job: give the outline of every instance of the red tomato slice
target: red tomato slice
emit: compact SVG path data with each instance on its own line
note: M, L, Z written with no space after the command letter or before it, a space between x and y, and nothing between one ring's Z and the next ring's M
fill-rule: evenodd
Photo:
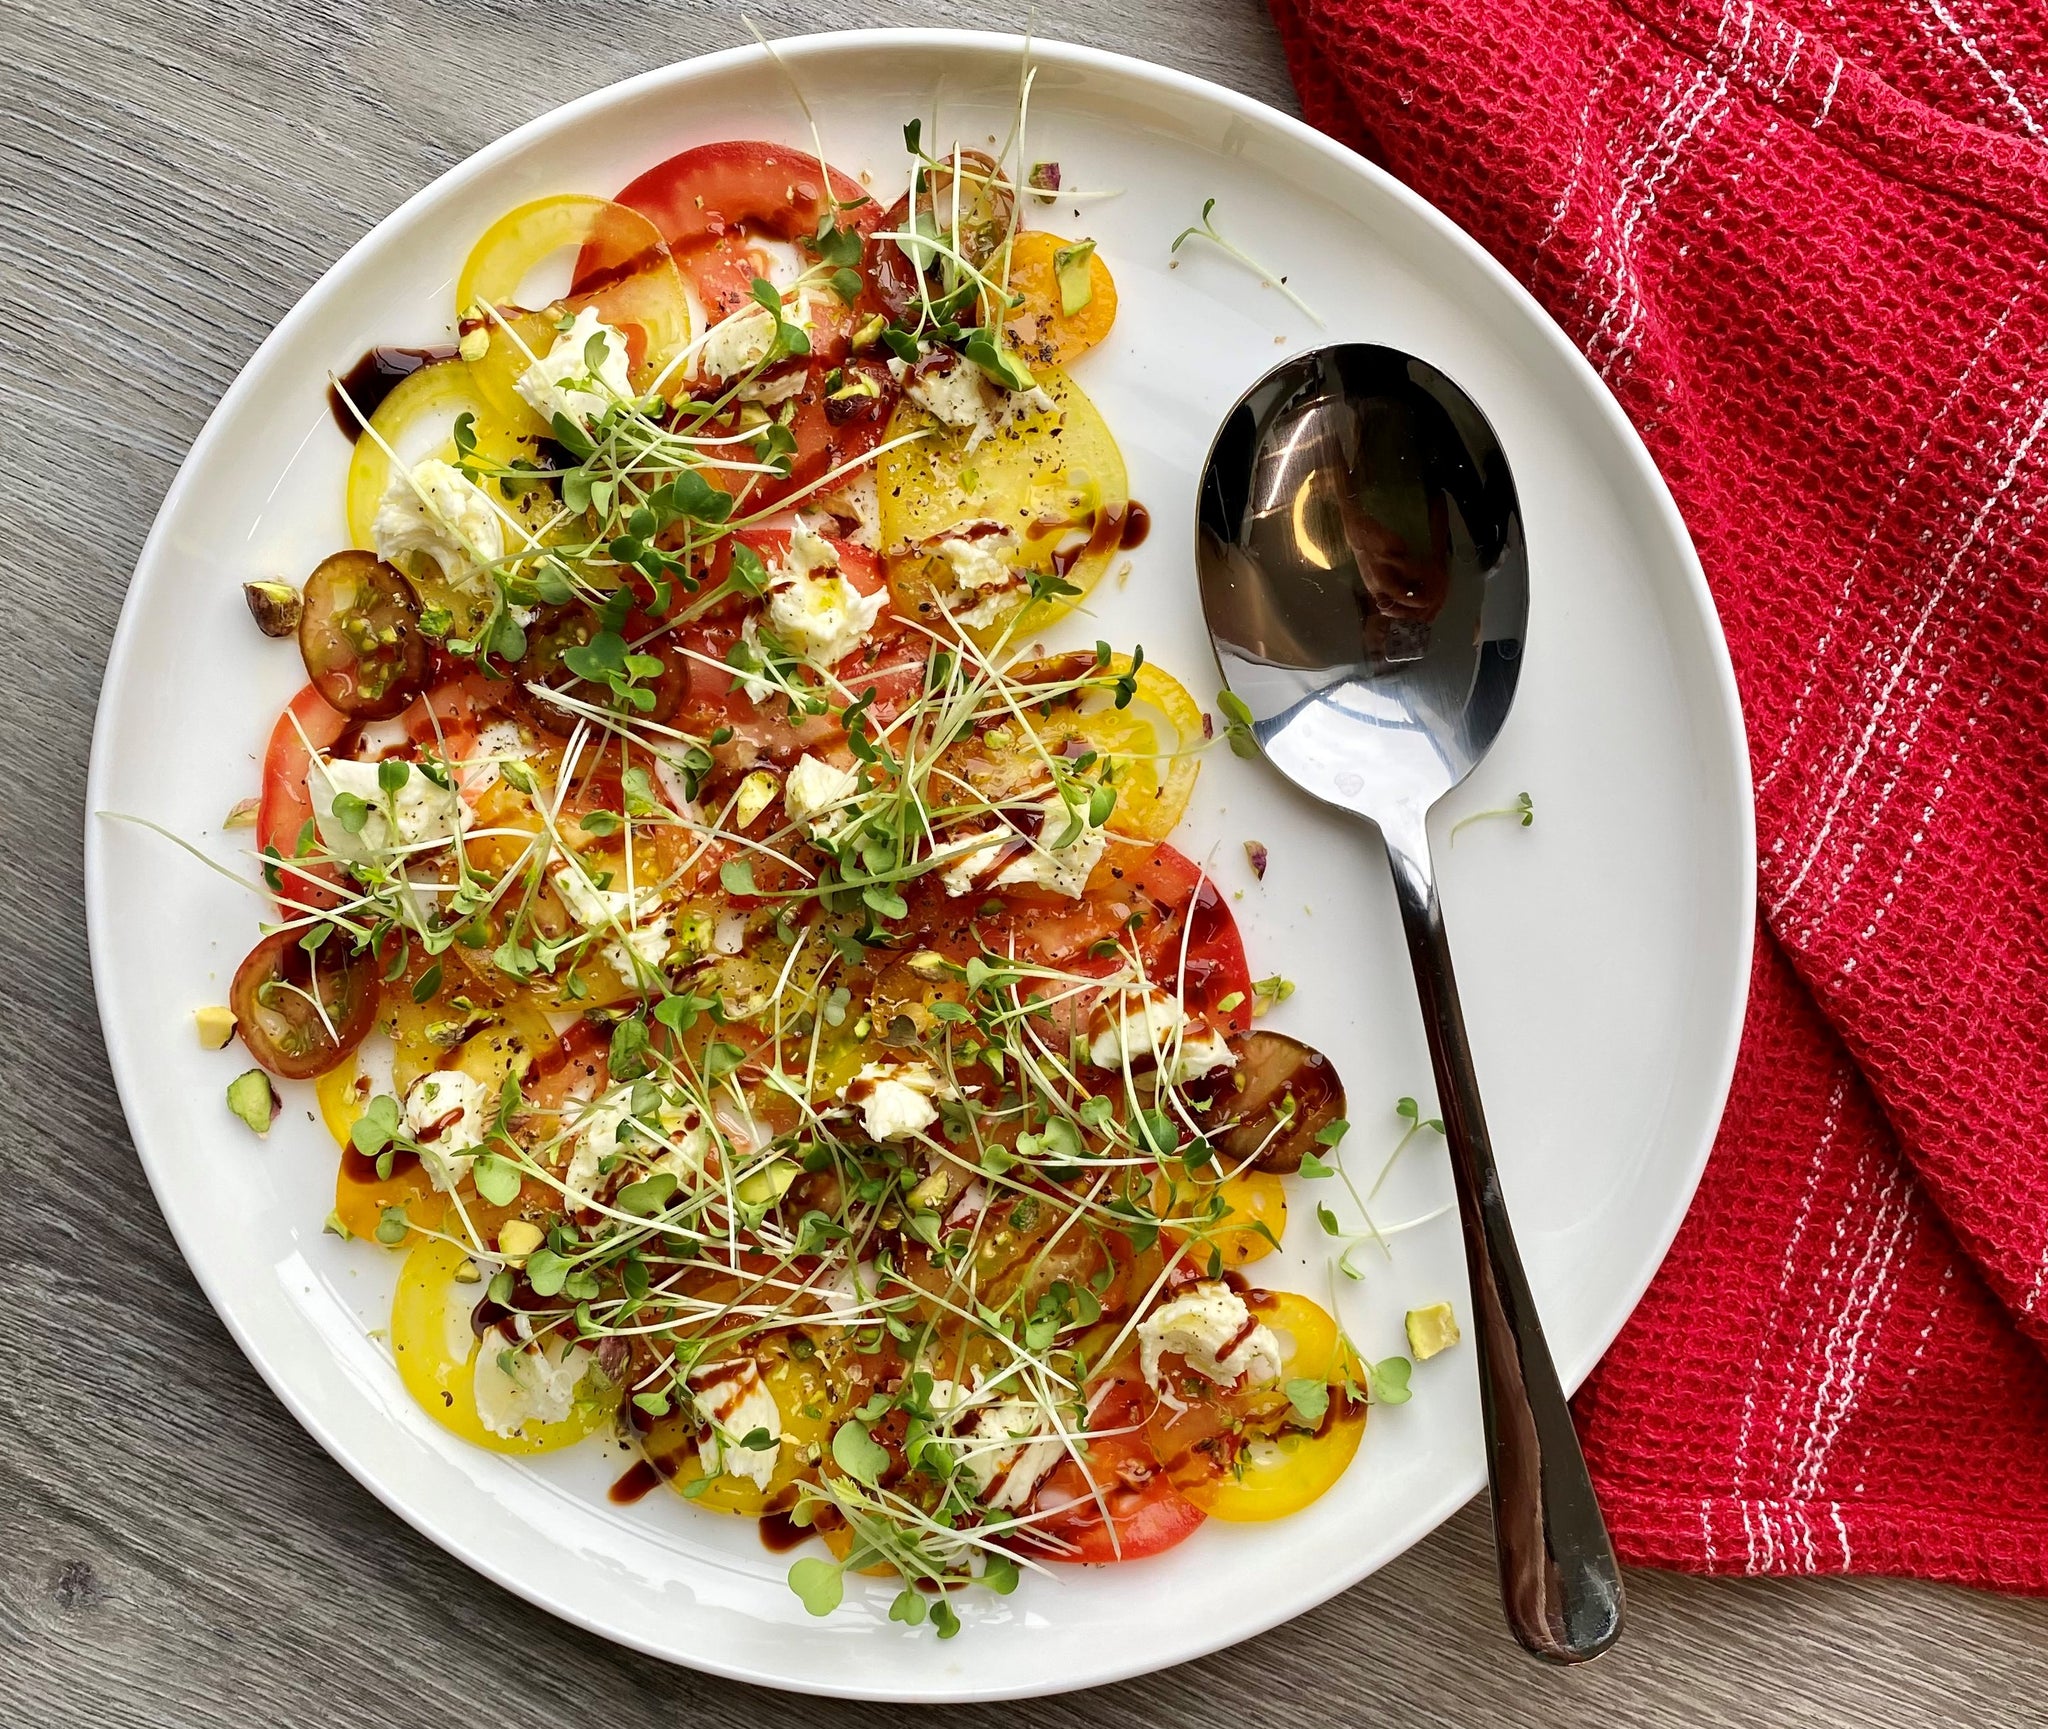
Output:
M1034 1511L1046 1514L1029 1527L1060 1547L1042 1547L1024 1540L1038 1558L1079 1563L1104 1563L1155 1555L1184 1541L1204 1520L1205 1514L1175 1490L1163 1473L1141 1429L1147 1391L1139 1384L1118 1380L1096 1405L1090 1427L1109 1430L1133 1429L1128 1433L1104 1434L1089 1443L1087 1467L1069 1456L1051 1473L1034 1497Z
M352 725L348 717L330 706L310 683L292 700L275 724L266 750L257 823L257 848L288 861L295 856L301 835L314 816L307 780L311 764L311 749L326 750ZM339 884L339 874L329 865L278 866L284 884L278 898L286 913L305 908L326 909L340 905L343 897L327 884Z
M817 158L793 147L760 141L736 140L702 146L673 156L641 175L618 194L615 201L646 214L668 242L679 267L697 288L709 318L719 318L745 302L761 267L748 250L748 239L796 240L814 235L836 202L857 204L841 216L846 225L866 233L884 213L853 179L830 169L829 195ZM587 250L578 263L577 278L603 264Z
M1152 977L1180 995L1189 1009L1207 1015L1225 1035L1245 1033L1251 1025L1251 981L1242 939L1227 902L1213 882L1179 851L1163 843L1132 878L1157 902L1172 909L1169 916L1154 922L1141 934L1140 947ZM1239 999L1226 1014L1217 1006L1235 994Z
M1087 973L1092 966L1106 972L1118 964L1113 956L1098 960L1089 953L1096 944L1117 937L1133 914L1143 916L1137 945L1151 979L1182 996L1190 1010L1206 1015L1225 1036L1247 1032L1251 1023L1251 983L1242 940L1227 901L1191 860L1166 843L1146 852L1141 843L1115 842L1079 903L1017 892L1001 897L1011 909L1007 929L1016 937L1019 955ZM1240 999L1225 1013L1218 1006L1234 995Z
M431 749L449 760L461 760L473 754L484 720L501 708L509 687L507 680L491 680L478 673L467 673L444 680L423 693L401 716L408 738L423 749Z

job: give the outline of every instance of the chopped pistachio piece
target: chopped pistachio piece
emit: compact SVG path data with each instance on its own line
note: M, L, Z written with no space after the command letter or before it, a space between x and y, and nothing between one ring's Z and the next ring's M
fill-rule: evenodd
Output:
M354 1234L350 1229L337 1210L330 1210L323 1226L323 1231L345 1241L352 1240Z
M1094 239L1086 239L1071 247L1055 249L1054 270L1060 293L1062 317L1072 318L1089 304L1093 298L1091 262L1095 249Z
M1253 982L1253 1017L1263 1017L1279 1004L1291 997L1295 989L1293 982L1278 975L1274 975Z
M194 1010L194 1020L198 1038L203 1049L218 1050L226 1046L234 1034L237 1022L232 1009L222 1005L206 1005Z
M253 797L240 800L230 810L222 823L223 829L234 830L256 826L259 816L261 800Z
M1452 1306L1449 1302L1440 1302L1423 1308L1409 1310L1405 1317L1405 1329L1410 1348L1417 1362L1426 1360L1458 1343L1461 1337Z
M274 580L256 580L243 583L244 596L252 617L265 636L276 638L292 636L297 632L303 610L303 600L299 591L288 583Z
M265 1071L254 1068L235 1078L226 1089L227 1103L231 1111L260 1136L267 1135L282 1105Z
M491 334L488 325L480 324L463 331L458 344L458 354L463 361L473 363L481 360L490 352Z
M779 1160L753 1172L736 1184L734 1194L743 1205L762 1206L779 1199L794 1183L798 1174L798 1166L787 1160Z
M909 1191L906 1200L911 1207L918 1209L936 1209L948 1198L950 1191L950 1174L943 1168L928 1175Z
M544 1235L537 1225L525 1219L512 1219L501 1226L497 1235L498 1252L510 1263L517 1265L541 1245Z
M774 798L780 789L776 777L765 770L754 770L743 778L736 791L733 819L739 829L746 830Z

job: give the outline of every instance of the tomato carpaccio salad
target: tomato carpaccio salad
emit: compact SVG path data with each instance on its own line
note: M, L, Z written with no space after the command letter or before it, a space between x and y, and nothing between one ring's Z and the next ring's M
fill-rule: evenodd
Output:
M478 240L457 282L446 351L382 350L335 385L355 445L346 490L351 539L303 583L250 585L259 624L296 637L309 682L275 723L253 821L278 919L234 977L234 1028L269 1076L312 1081L342 1151L331 1230L405 1255L388 1337L406 1385L435 1421L479 1446L526 1455L621 1436L639 1453L616 1499L669 1485L703 1509L759 1518L771 1546L824 1543L795 1561L791 1584L824 1614L850 1571L900 1575L899 1618L958 1627L945 1586L1012 1586L1021 1566L1130 1559L1180 1543L1207 1517L1266 1520L1301 1508L1334 1483L1361 1443L1364 1372L1328 1311L1244 1274L1280 1242L1289 1173L1342 1116L1341 1087L1317 1052L1251 1026L1258 999L1228 902L1171 842L1212 727L1188 692L1133 645L1048 653L1035 637L1078 605L1142 524L1114 437L1068 370L1112 330L1117 291L1092 242L1024 229L1015 173L978 151L924 149L913 127L900 198L783 145L738 140L684 151L608 199L552 196L510 211ZM566 296L529 307L522 285L559 254L576 260Z

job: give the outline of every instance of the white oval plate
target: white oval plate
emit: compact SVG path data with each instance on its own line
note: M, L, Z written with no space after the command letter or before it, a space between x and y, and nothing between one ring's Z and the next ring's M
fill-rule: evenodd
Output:
M1724 1103L1745 999L1752 931L1753 841L1746 752L1730 667L1695 553L1645 452L1592 371L1533 302L1460 231L1383 173L1302 125L1224 89L1118 56L1041 42L1029 155L1061 162L1067 183L1123 195L1034 213L1036 224L1098 237L1122 296L1114 337L1077 369L1118 435L1157 530L1071 635L1131 643L1214 698L1191 560L1196 475L1214 427L1241 390L1282 355L1326 336L1402 346L1458 378L1498 428L1521 486L1533 573L1527 665L1514 715L1488 763L1438 817L1437 842L1473 1038L1523 1252L1565 1383L1584 1378L1657 1268L1692 1194ZM841 1612L809 1619L750 1523L700 1513L671 1495L616 1509L603 1494L621 1459L605 1446L529 1463L472 1450L443 1433L405 1396L381 1339L393 1268L376 1248L323 1237L335 1155L301 1086L266 1144L223 1110L222 1087L247 1059L196 1048L190 1010L216 1000L255 933L260 904L141 828L91 817L85 859L94 966L108 1047L135 1141L170 1226L209 1297L275 1391L338 1461L432 1540L533 1602L630 1646L733 1677L822 1693L936 1701L1038 1694L1107 1681L1195 1657L1296 1615L1401 1553L1482 1486L1476 1386L1469 1344L1416 1369L1412 1402L1378 1410L1348 1477L1307 1514L1265 1526L1210 1525L1167 1557L1030 1579L1008 1600L972 1593L954 1641L887 1621L888 1586L855 1580ZM302 679L295 654L251 630L238 589L245 577L301 574L345 539L340 496L347 446L328 418L323 383L370 345L445 337L454 277L470 243L505 208L553 191L611 192L673 150L726 137L806 138L783 73L757 48L706 57L596 93L524 128L439 179L357 244L267 339L210 420L166 499L122 612L96 727L88 807L157 821L247 873L221 817L252 791L270 720ZM1205 768L1187 841L1233 892L1256 973L1282 972L1300 988L1271 1021L1326 1048L1349 1083L1352 1164L1369 1179L1396 1138L1395 1098L1429 1093L1429 1067L1377 840L1219 750ZM1007 135L1023 44L992 34L877 30L780 44L816 109L831 160L897 175L904 119L942 109L934 139L972 144ZM1373 1357L1399 1352L1406 1307L1467 1294L1454 1219L1410 1231L1340 1299L1352 1333ZM1325 333L1214 248L1168 249L1212 195L1225 233L1279 270L1329 322ZM1439 1146L1408 1154L1374 1208L1384 1222L1431 1212L1451 1191ZM1329 1299L1326 1243L1311 1212L1328 1185L1297 1198L1287 1279ZM1449 839L1450 820L1530 791L1535 827L1492 819ZM1245 865L1244 840L1272 851L1262 886Z

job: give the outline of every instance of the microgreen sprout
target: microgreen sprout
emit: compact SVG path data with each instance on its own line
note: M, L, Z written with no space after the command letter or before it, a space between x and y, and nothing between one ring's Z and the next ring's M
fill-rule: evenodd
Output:
M1273 272L1218 231L1211 217L1218 200L1212 197L1204 202L1199 222L1181 231L1169 249L1176 254L1189 239L1205 240L1258 276L1266 285L1276 289L1321 328L1324 321L1287 283L1286 278Z

